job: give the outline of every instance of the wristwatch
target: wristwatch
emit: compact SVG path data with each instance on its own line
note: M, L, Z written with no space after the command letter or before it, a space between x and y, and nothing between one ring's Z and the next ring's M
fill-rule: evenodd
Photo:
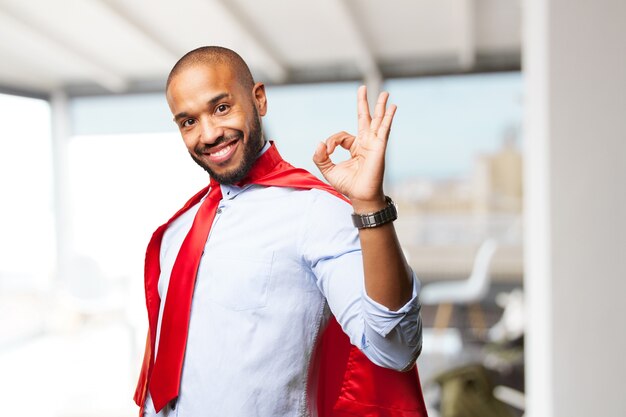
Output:
M377 227L393 221L397 219L397 209L396 205L390 197L386 196L385 197L388 206L376 212L365 214L360 214L352 213L352 219L354 226L360 229Z

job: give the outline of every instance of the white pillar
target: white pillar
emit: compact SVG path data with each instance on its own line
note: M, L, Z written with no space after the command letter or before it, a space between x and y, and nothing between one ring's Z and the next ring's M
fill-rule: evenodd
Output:
M67 148L71 130L67 95L62 91L56 91L51 96L50 104L51 108L52 143L53 161L53 192L56 247L56 278L63 280L65 269L72 257L72 236L69 192Z
M526 208L525 281L528 322L526 349L527 417L626 416L626 6L625 0L580 1L558 0L526 0L524 6L524 71L526 98L525 157Z

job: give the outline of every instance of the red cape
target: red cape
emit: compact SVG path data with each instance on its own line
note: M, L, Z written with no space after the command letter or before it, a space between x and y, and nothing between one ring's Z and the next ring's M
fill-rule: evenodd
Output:
M333 317L325 330L318 348L319 370L317 392L317 408L319 417L427 417L427 414L416 366L405 372L399 372L377 366L355 347L351 345L348 338ZM170 223L191 207L198 203L208 192L208 186L194 196L165 224L161 226L154 232L147 249L145 263L145 290L149 324L149 330L143 363L134 397L135 401L142 409L147 396L149 382L154 360L153 354L155 345L160 299L158 291L160 247L162 238ZM292 166L283 160L273 143L252 169L250 176L254 175L253 183L268 186L279 186L303 189L321 189L347 201L344 196L306 171Z

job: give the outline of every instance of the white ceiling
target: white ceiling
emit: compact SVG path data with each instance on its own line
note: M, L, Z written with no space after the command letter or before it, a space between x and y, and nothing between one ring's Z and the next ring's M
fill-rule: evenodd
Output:
M216 44L233 48L247 60L257 78L269 83L299 82L388 77L520 68L521 13L519 0L262 0L0 0L0 89L35 94L46 94L62 88L71 94L131 92L161 89L168 71L180 56L198 46Z

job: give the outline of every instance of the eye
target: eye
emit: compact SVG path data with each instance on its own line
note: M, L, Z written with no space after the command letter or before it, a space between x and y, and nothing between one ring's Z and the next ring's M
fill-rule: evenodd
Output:
M227 104L221 104L217 106L215 112L219 114L220 114L224 113L228 111L229 107Z
M186 119L181 123L181 127L188 127L192 126L197 122L195 121L197 120L189 118L191 119Z

